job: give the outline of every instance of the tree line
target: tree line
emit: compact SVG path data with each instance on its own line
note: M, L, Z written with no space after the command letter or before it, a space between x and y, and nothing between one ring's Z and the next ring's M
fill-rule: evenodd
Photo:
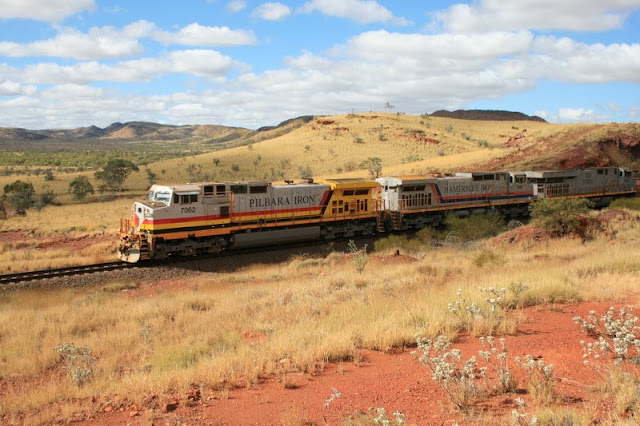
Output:
M20 211L33 207L40 208L53 203L56 194L49 190L37 195L33 183L17 180L12 183L5 185L3 189L3 194L0 200L0 216L6 216L7 207ZM100 193L109 192L118 192L122 190L125 181L132 172L140 170L132 161L121 159L109 159L99 171L95 172L94 176L99 183L98 189ZM80 175L71 180L68 187L68 191L75 200L82 201L95 192L92 184L87 176Z

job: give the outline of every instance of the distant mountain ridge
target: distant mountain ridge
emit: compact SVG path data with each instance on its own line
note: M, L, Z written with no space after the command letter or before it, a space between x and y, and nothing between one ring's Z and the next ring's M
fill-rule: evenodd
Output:
M70 140L104 138L125 139L133 138L147 140L163 140L182 139L194 137L218 137L230 133L235 133L240 137L253 132L248 129L216 125L192 125L178 126L147 122L134 121L124 123L116 122L104 128L100 128L96 126L83 127L72 129L61 129L31 130L20 128L0 128L0 141L7 140L22 140L33 141L47 139Z
M445 110L439 110L428 115L435 117L439 117L456 119L471 120L500 121L534 121L547 123L547 121L537 116L530 116L522 113L503 110L457 110L452 112Z

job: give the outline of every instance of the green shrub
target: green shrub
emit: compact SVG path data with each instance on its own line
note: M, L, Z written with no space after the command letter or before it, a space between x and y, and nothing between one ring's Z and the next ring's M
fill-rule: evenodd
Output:
M497 213L488 213L486 214L474 214L469 217L463 218L453 215L448 216L445 222L448 232L453 233L462 240L467 241L472 241L491 237L499 234L507 228L503 218Z
M426 251L430 249L436 239L437 231L429 226L421 230L411 237L404 235L389 235L388 237L377 240L374 244L374 250L379 252L387 250L396 249L414 253Z
M550 233L561 235L565 235L578 230L580 223L577 216L587 214L593 203L586 199L578 198L572 199L544 199L531 204L530 209L531 217L536 225Z
M495 253L491 251L487 250L483 250L481 253L474 257L473 262L475 266L481 268L487 265L498 265L504 262L503 258Z
M615 200L610 204L609 208L624 208L632 210L640 210L640 198L621 198Z
M66 342L55 347L55 351L59 353L60 359L64 364L69 373L72 380L77 386L81 386L93 380L93 366L95 362L91 349L85 345L78 346L71 342Z

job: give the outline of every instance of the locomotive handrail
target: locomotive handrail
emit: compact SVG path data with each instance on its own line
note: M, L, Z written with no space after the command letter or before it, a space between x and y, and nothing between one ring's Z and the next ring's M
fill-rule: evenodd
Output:
M126 218L121 218L120 221L120 233L127 233L129 232L131 228L130 223L130 219Z

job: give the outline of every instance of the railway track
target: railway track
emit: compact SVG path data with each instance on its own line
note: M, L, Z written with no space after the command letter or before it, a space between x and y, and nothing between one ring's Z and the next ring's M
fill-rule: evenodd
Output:
M145 268L157 266L166 266L176 264L191 262L205 262L212 259L222 260L226 258L242 255L250 255L289 249L315 247L322 246L326 243L323 241L308 241L306 242L301 242L249 248L243 248L210 255L206 255L178 257L156 260L147 260L136 263L129 263L118 261L103 263L33 271L10 274L4 274L0 275L0 286L25 282L42 280L61 277L88 274L107 271L123 270L134 268ZM360 244L362 239L369 244L373 243L367 238L355 239ZM340 241L330 243L333 245L335 243L340 244ZM346 239L341 244L346 245ZM346 246L341 249L347 250Z
M42 280L43 279L60 277L107 271L117 270L131 268L141 266L139 265L119 261L96 264L60 268L7 274L0 275L0 285L10 284L28 281Z

